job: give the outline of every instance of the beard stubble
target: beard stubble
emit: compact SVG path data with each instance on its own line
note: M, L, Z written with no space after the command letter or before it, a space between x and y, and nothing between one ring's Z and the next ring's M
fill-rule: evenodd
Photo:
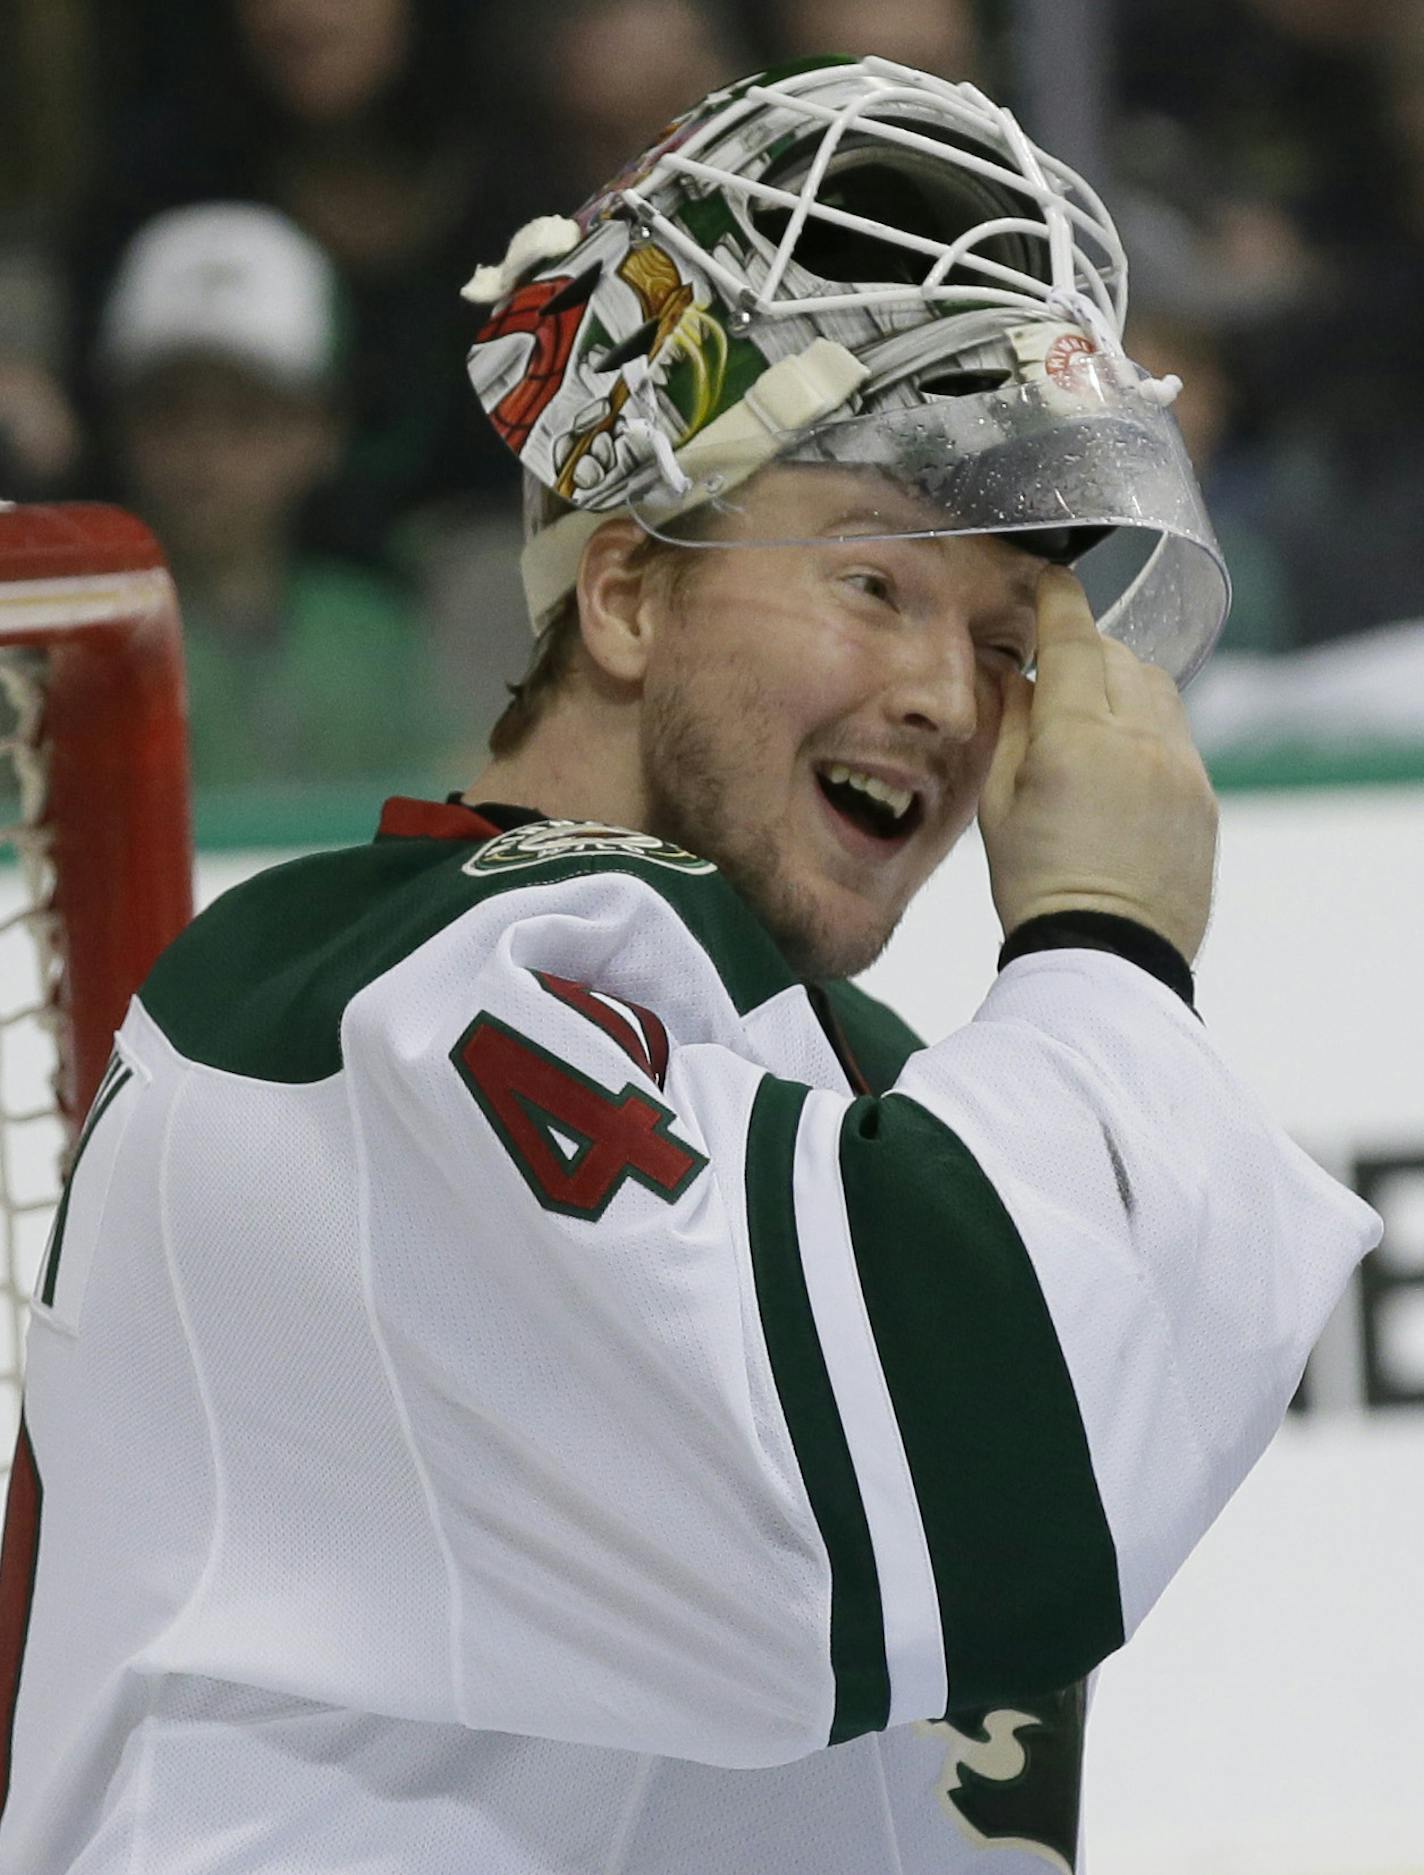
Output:
M884 949L899 918L882 930L851 932L835 925L807 886L785 865L773 812L754 798L755 780L766 773L774 707L755 681L724 669L681 670L678 679L645 698L642 725L643 778L649 810L649 832L713 862L756 914L797 976L810 980L849 977L867 968ZM716 686L704 702L699 693L709 684Z

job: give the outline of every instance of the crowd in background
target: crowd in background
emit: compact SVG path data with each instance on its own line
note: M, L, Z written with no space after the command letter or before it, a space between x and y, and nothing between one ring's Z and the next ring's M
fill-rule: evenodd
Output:
M453 0L16 0L0 114L0 497L119 499L151 522L170 556L187 624L196 775L203 786L429 773L464 780L529 644L516 577L517 473L465 387L462 364L476 317L458 289L533 214L570 211L699 94L743 73L807 53L872 51L982 86L1020 110L1018 39L1028 10L995 0L521 0L519 7ZM1424 619L1424 317L1424 0L1102 0L1111 9L1107 194L1133 261L1128 351L1186 384L1177 408L1237 587L1225 650L1274 657Z

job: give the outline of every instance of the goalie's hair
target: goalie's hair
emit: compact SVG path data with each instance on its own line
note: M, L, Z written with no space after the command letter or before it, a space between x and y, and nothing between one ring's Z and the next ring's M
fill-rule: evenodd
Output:
M507 685L510 699L488 735L490 753L497 757L513 754L526 740L567 673L579 631L577 594L570 592L540 618L533 621L536 632L535 648L521 680ZM525 470L522 497L523 534L526 542L563 513L570 512L570 506Z

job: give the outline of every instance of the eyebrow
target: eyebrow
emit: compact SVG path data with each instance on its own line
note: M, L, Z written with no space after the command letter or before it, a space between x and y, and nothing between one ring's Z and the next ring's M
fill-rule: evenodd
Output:
M818 529L818 538L833 538L843 533L846 526L852 523L879 523L883 526L886 520L886 509L874 506L861 506L844 511ZM936 537L928 531L933 525L932 518L925 517L925 531L908 534L894 534L890 538L907 538L932 539Z
M1036 609L1037 586L1041 570L1027 550L1015 546L1014 550L1021 563L1014 566L1009 577L1014 596L1030 609ZM844 536L843 530L851 523L885 523L886 510L873 506L859 506L844 511L818 529L816 538L855 540L856 536ZM913 543L932 545L939 539L960 537L946 532L932 533L927 523L926 531L906 534L866 535L865 540L879 538L904 539ZM1013 542L1005 540L1004 545L1014 546Z

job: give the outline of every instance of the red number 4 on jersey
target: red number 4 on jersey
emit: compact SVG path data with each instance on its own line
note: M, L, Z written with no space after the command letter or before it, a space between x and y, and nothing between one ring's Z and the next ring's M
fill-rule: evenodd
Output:
M537 1200L547 1209L586 1219L599 1219L628 1177L670 1202L677 1200L708 1162L669 1130L674 1114L631 1082L615 1094L496 1017L481 1012L450 1053L455 1066ZM542 987L612 1035L652 1078L654 1067L645 1048L632 1046L633 1030L624 1038L607 1019L607 1008L582 986L538 973ZM647 1012L638 1011L645 1036L661 1035L661 1024Z

